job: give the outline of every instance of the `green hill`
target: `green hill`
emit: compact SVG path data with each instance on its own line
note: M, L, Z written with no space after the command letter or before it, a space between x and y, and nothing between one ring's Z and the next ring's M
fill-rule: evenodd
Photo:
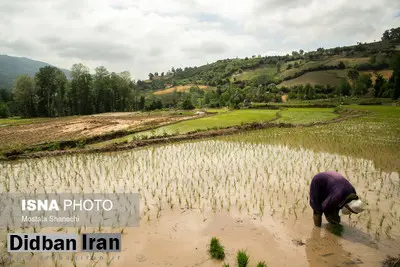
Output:
M308 81L312 78L312 84L318 84L323 85L330 84L339 85L341 77L325 71L336 71L354 69L361 71L372 71L387 70L389 67L390 60L396 51L396 42L380 41L371 43L358 43L357 45L329 48L318 48L317 50L304 52L303 50L293 51L291 55L269 56L254 55L250 57L242 58L221 59L215 62L200 66L172 69L168 71L164 77L159 77L140 83L139 89L158 91L168 87L193 84L197 85L212 86L221 86L228 83L235 84L242 88L249 86L256 87L260 85L277 84L286 85L297 84ZM297 79L307 73L311 73L302 78ZM313 77L320 74L315 80ZM291 84L290 80L295 80Z
M19 75L28 74L26 75L34 76L37 71L41 68L47 66L52 66L51 64L39 61L38 61L23 57L16 57L5 55L0 55L0 88L12 89L13 83L16 77ZM66 75L69 79L69 70L61 69Z

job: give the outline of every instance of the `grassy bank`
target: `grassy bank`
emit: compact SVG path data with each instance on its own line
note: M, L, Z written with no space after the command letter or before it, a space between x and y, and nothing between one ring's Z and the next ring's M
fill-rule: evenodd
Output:
M250 132L221 138L225 140L236 141L245 141L261 143L281 144L299 148L306 147L319 152L326 152L357 157L362 156L373 161L376 166L392 170L398 170L400 163L400 107L390 106L371 106L351 105L345 107L356 111L369 112L369 114L365 116L350 119L337 123L325 125L317 125L313 127L290 128L280 129L273 128L264 130Z
M277 122L290 123L298 124L302 124L314 122L326 121L334 119L340 116L334 112L334 108L289 108L284 110L280 113L282 117L278 119Z
M227 111L222 109L213 110L211 109L207 112L213 112L218 113L217 115L205 117L193 120L183 121L178 123L165 126L152 130L141 132L115 139L93 145L92 147L100 147L111 144L118 143L129 142L136 139L140 139L158 136L162 136L184 134L190 132L218 128L224 128L249 123L270 121L276 118L277 110L273 110L261 109Z

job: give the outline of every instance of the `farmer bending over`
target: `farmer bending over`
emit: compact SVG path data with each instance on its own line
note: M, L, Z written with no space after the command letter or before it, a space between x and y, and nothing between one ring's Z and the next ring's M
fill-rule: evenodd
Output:
M322 222L322 214L325 214L327 221L333 224L339 224L340 222L339 210L342 209L342 213L346 215L352 213L357 214L363 210L363 204L357 195L355 189L347 179L338 173L333 171L328 171L326 172L321 172L313 177L310 187L310 204L313 210L313 218L315 226L320 227Z

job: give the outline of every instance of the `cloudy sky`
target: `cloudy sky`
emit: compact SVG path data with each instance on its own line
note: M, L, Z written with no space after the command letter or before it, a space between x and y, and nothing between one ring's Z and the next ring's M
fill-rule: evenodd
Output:
M103 65L111 71L120 72L128 69L134 79L145 79L149 72L160 72L179 67L200 65L220 59L256 55L285 54L295 49L314 50L319 47L331 47L354 44L360 42L379 40L384 30L400 26L400 1L390 0L329 0L325 1L295 0L18 0L12 1L0 0L0 54L28 57L68 69L75 63L82 63L93 69L97 66Z

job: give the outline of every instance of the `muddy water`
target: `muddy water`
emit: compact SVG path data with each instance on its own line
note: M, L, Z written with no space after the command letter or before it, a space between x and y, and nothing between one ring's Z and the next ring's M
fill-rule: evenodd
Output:
M2 164L0 171L2 192L9 188L10 192L114 192L139 192L141 196L141 227L123 229L123 251L118 259L111 260L111 266L221 266L221 262L210 260L207 254L207 245L212 236L217 236L225 247L228 262L233 266L237 249L246 249L250 257L251 266L262 260L271 266L377 266L387 254L395 256L400 246L400 190L399 175L396 170L385 172L375 167L371 160L291 148L283 145L254 144L246 142L232 142L208 140L155 147L133 151L91 155L77 155L29 160ZM355 216L342 216L343 228L332 228L325 221L322 229L313 229L312 214L308 204L308 188L313 175L323 170L335 170L346 176L355 187L358 193L368 204L365 212ZM53 261L42 261L36 256L25 265L54 265ZM94 265L94 261L83 259L77 261L78 266ZM72 261L62 260L58 264L73 266ZM95 266L106 266L108 261L102 260ZM41 233L57 229L40 229ZM23 265L23 261L15 261L14 265ZM114 231L122 229L104 229L104 231ZM1 236L3 240L7 234L3 231ZM66 229L69 233L75 229ZM82 252L77 256L86 256Z

